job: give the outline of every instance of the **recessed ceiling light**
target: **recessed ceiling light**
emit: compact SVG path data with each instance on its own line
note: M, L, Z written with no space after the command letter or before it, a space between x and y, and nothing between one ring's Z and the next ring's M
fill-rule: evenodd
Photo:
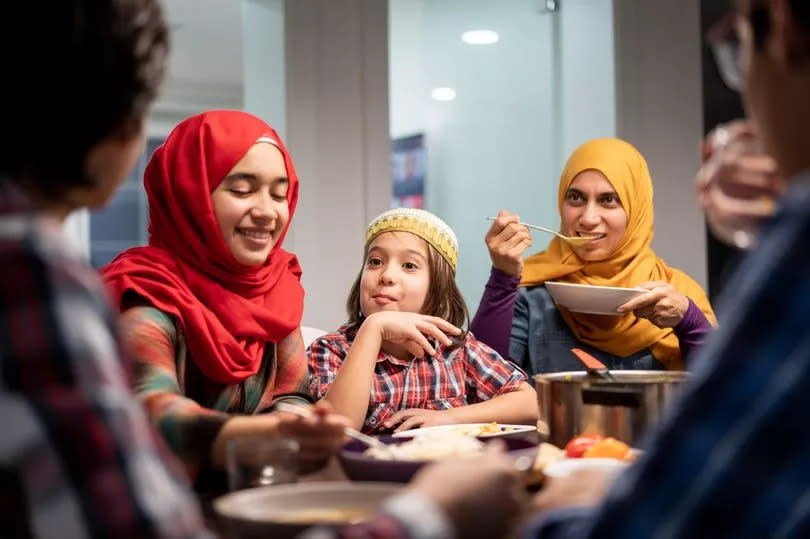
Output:
M431 96L434 100L441 101L453 101L456 97L456 92L453 88L445 87L440 87L438 88L434 88L431 92Z
M461 39L466 43L474 45L483 45L494 44L499 40L499 36L497 32L490 30L480 29L478 30L472 30L465 32L461 35Z

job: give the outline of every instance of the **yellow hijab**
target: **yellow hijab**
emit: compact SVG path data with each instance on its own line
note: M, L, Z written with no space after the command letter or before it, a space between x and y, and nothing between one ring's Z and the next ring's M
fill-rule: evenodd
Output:
M561 176L558 193L558 209L561 215L565 195L574 178L583 171L593 169L603 173L616 191L628 218L624 239L617 249L607 259L595 262L587 262L580 259L568 244L555 237L546 250L531 256L525 260L520 286L533 286L552 280L581 284L621 287L634 287L646 281L666 281L693 301L712 323L716 323L714 314L704 291L694 280L681 271L667 266L651 249L654 222L652 181L645 159L632 145L618 138L593 139L576 149L570 157ZM625 357L649 347L655 358L671 370L684 368L677 338L671 328L662 329L630 313L620 316L573 313L559 306L562 317L577 339L619 357Z

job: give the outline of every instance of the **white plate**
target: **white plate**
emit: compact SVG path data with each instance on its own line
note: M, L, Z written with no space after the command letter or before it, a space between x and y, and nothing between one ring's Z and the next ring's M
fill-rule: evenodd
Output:
M543 470L544 475L548 477L561 478L567 477L576 470L593 469L603 470L611 473L618 474L630 464L626 461L609 458L567 458L552 462L545 466Z
M448 431L474 432L489 423L471 423L469 424L460 424L444 425L414 429L395 433L392 436L396 438L412 438L433 432ZM537 431L536 426L528 425L502 424L498 423L499 431L477 435L481 438L504 437L515 435L521 435Z
M225 536L253 536L258 532L267 537L297 537L305 527L320 523L339 523L347 517L359 518L363 515L373 515L385 499L400 492L403 484L376 482L357 482L339 481L335 482L306 482L259 487L233 492L216 498L213 503L215 511L225 520L224 525L232 533Z
M557 304L565 307L574 312L619 316L615 308L648 291L640 288L626 288L586 285L549 281L544 284L554 300Z

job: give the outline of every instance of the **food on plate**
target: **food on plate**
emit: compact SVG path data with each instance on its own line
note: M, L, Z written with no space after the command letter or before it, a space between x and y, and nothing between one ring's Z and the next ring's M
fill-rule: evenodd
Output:
M469 435L478 436L485 435L483 434L497 433L501 430L497 422L493 422L471 429L468 433Z
M565 458L565 451L547 442L543 442L538 447L537 454L531 472L531 483L538 483L542 482L544 476L543 472L546 467L554 462L561 460Z
M513 430L513 427L509 426L503 427L496 422L491 422L491 423L479 425L463 425L451 426L446 430L451 430L463 433L463 434L474 437L486 435L495 434L502 432L507 432Z
M478 437L488 437L504 435L515 432L529 432L533 426L525 425L505 425L494 422L490 423L464 424L452 424L427 427L419 427L412 429L404 430L394 433L394 437L403 437L407 438L419 436L436 431L457 431L469 436Z
M429 432L399 444L390 444L384 449L371 447L364 452L365 455L382 460L438 460L453 457L468 457L480 455L484 447L484 443L472 436L456 430Z
M569 441L565 449L566 455L570 458L612 458L620 460L634 460L636 455L626 443L611 437L606 437L596 434L585 434L574 438Z
M570 458L581 458L586 451L592 446L604 438L598 434L584 434L573 438L569 441L565 448L566 455Z

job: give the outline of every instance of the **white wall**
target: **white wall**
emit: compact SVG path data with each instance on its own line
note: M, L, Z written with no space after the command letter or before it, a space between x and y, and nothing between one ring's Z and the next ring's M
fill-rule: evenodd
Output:
M285 30L287 117L287 140L301 183L298 209L285 246L297 254L304 270L302 282L306 291L304 324L331 330L346 320L344 305L351 284L361 266L362 247L366 225L372 217L388 207L391 192L390 149L388 133L388 80L387 3L376 0L295 0L286 4Z
M155 134L167 134L177 123L190 116L206 110L227 108L240 109L243 105L243 55L242 2L235 0L164 0L163 3L171 29L171 48L166 82L152 110L150 130Z
M389 108L389 130L392 138L402 137L425 131L429 123L428 109L430 105L430 91L424 66L425 60L425 0L389 0Z
M695 173L699 165L698 145L702 135L702 96L700 26L700 0L615 0L616 44L617 124L618 135L636 145L647 159L653 179L656 215L654 249L669 264L682 269L705 287L707 283L706 247L703 217L697 206L693 184Z
M68 241L82 258L89 263L90 257L90 229L89 214L87 209L80 209L71 213L64 222L63 231Z
M553 16L554 50L555 123L554 128L557 160L554 169L557 180L568 157L578 146L590 139L616 135L616 110L613 13L613 0L565 0L560 3L559 11Z
M284 28L284 0L242 0L242 10L243 72L244 110L261 118L271 125L284 140L286 133L286 102Z

